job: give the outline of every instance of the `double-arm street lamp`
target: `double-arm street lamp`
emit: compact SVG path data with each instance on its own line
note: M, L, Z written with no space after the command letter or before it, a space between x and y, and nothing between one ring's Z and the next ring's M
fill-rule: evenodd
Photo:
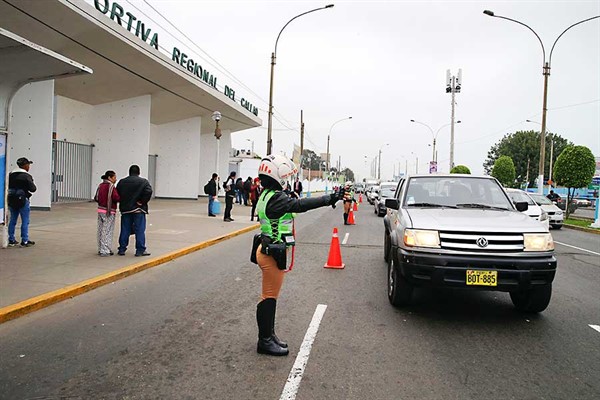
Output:
M432 135L433 141L432 147L433 147L432 161L437 162L437 158L436 145L438 135L441 130L442 129L446 127L451 125L451 123L446 124L441 126L436 132L435 135L432 128L428 125L419 121L412 119L410 121L424 126L428 128L430 131ZM461 123L460 119L459 121L454 122L457 124Z
M330 169L330 138L331 132L334 126L339 123L346 120L351 120L353 116L349 116L349 117L344 118L337 121L332 124L329 130L329 132L327 138L327 158L326 162L327 166L327 172L329 175Z
M544 79L543 102L540 143L540 156L539 165L538 188L538 193L543 194L543 183L545 159L545 143L546 125L547 103L548 78L550 74L552 55L553 51L558 40L570 29L585 22L595 19L600 18L600 15L585 19L575 23L566 28L555 40L551 48L548 59L546 59L546 53L544 45L538 34L529 26L519 21L506 17L497 15L492 11L486 10L482 12L488 16L507 20L521 25L529 29L537 38L542 48L543 56L543 73Z
M273 105L273 85L274 67L276 63L276 57L277 47L278 41L284 29L294 20L304 15L317 11L322 10L333 7L333 4L329 4L324 7L322 7L305 12L298 15L289 20L283 27L279 33L276 40L274 50L272 53L271 60L270 88L269 102L268 119L267 155L270 155L272 151L272 127Z

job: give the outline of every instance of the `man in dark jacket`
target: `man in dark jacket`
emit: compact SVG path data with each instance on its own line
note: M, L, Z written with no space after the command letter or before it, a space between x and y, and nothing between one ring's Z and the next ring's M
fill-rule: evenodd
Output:
M217 201L217 195L220 188L218 184L219 177L217 173L213 173L212 178L207 184L207 193L209 202L208 205L208 217L216 217L216 215L212 213L213 208L213 204L216 199Z
M152 188L147 179L140 177L140 168L136 165L132 165L129 169L129 176L119 181L117 188L121 200L119 204L119 208L121 213L121 228L120 232L118 254L125 255L129 241L129 236L135 232L136 244L136 251L135 256L148 256L151 254L146 251L145 239L146 215L148 212L148 204L152 195Z
M30 219L30 198L37 189L29 172L30 166L33 162L24 157L17 159L17 164L18 168L14 170L9 174L8 197L8 204L10 212L10 219L8 227L9 241L9 246L14 246L18 244L15 235L16 224L19 216L21 217L21 246L28 247L36 243L29 240L28 230Z
M232 171L226 181L224 185L225 193L225 201L224 222L232 222L231 213L233 206L234 197L236 196L236 186L235 182L236 172Z

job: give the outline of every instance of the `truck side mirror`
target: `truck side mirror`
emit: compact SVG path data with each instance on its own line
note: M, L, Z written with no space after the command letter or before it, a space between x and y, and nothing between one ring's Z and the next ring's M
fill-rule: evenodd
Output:
M395 199L391 199L387 198L389 199L385 199L385 204L386 208L397 210L399 209L399 200L394 198Z
M525 200L525 202L516 202L515 204L517 211L522 212L527 211L528 209L528 204Z

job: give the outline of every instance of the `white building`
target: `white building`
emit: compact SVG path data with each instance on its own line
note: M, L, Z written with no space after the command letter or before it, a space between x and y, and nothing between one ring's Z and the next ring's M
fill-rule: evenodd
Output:
M133 16L136 12L109 0L99 0L91 4L82 0L2 0L0 4L0 27L88 66L95 71L92 75L28 84L16 94L12 107L12 128L7 139L7 155L10 170L18 157L26 157L34 161L31 170L38 189L32 200L32 206L49 210L53 202L90 199L105 170L115 170L119 178L126 176L130 164L139 164L143 175L150 179L157 197L187 199L196 199L213 172L228 176L231 133L262 125L256 110L246 99L237 97L233 88L227 85L221 91L219 83L225 79L212 74L186 55L183 48L173 47L171 57L158 50L160 33ZM210 118L214 111L220 111L222 136L218 144L214 135L215 122Z

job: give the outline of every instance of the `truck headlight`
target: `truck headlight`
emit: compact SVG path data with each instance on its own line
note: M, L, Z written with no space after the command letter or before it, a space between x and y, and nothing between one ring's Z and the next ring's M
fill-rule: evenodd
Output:
M547 251L554 250L554 244L553 239L550 233L542 233L538 234L524 234L524 251Z
M542 211L540 218L540 222L543 221L547 220L548 218L548 214L544 211Z
M404 230L404 245L412 247L420 247L439 248L440 246L439 234L438 231L432 230L428 230L408 229L408 228Z
M562 216L563 212L562 214L562 211L556 211L555 215L560 216Z

